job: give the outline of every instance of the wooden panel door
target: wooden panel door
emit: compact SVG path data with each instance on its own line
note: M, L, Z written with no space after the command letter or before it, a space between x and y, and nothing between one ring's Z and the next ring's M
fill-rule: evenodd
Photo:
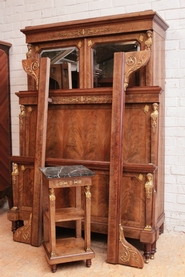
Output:
M11 191L11 164L10 160L11 152L11 128L10 111L10 107L9 84L9 67L8 56L6 52L7 48L6 46L1 45L1 42L0 45L0 59L0 198L4 198L4 196L7 196L9 201L9 205L11 208L12 204Z

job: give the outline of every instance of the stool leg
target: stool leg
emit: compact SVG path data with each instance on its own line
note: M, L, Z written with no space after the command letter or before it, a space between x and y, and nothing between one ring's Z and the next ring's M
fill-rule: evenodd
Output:
M81 187L76 187L76 208L81 208ZM76 220L76 237L78 238L82 236L82 225L81 220Z
M55 273L57 269L57 265L56 264L51 266L51 270L54 274Z
M86 267L90 267L91 265L91 259L87 259L86 262Z
M54 188L50 188L49 191L49 225L50 229L49 231L50 239L49 237L51 253L49 254L54 255L56 252L56 235L55 218L56 210L55 203L56 199L55 194L55 190Z
M90 222L91 206L91 197L90 186L86 186L84 187L85 191L85 214L84 231L85 245L85 249L86 251L90 250Z
M154 256L156 252L156 241L152 244L151 249L151 254L150 259L154 259Z

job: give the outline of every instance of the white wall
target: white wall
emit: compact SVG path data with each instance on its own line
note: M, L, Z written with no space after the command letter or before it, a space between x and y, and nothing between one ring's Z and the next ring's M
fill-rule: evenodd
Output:
M166 216L165 227L166 231L170 231L185 232L185 0L179 0L107 0L19 0L0 0L0 40L6 41L12 43L10 54L10 63L12 123L13 155L19 155L19 136L18 117L19 111L18 99L15 95L15 92L27 89L26 82L26 74L22 68L21 62L24 58L27 51L27 47L25 41L25 36L19 31L27 26L50 23L109 15L147 10L151 9L157 12L167 23L170 26L166 34L166 128L165 163L166 174L165 175L165 210Z

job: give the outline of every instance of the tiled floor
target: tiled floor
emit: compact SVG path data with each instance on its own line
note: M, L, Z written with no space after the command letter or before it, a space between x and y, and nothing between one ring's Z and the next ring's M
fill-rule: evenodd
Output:
M58 265L56 273L52 273L49 266L46 261L44 251L42 246L38 247L33 247L29 245L15 242L12 240L11 223L7 219L7 207L5 204L5 208L0 208L0 247L1 251L0 258L0 277L39 277L52 276L75 277L116 277L120 276L125 277L184 277L185 275L185 234L181 233L165 233L160 236L157 246L157 252L154 260L151 260L149 264L145 264L143 269L138 269L120 265L114 265L106 263L106 237L97 238L92 240L92 247L95 252L96 256L92 261L92 264L90 268L86 268L84 261Z

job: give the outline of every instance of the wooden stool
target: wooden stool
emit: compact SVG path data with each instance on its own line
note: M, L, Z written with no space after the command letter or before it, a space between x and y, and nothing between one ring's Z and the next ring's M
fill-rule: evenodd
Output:
M91 177L95 175L92 171L81 165L75 165L73 166L47 167L40 168L43 179L43 191L48 191L48 204L44 204L43 220L44 222L44 239L43 243L47 260L51 267L52 272L56 272L57 264L82 260L86 260L86 266L91 267L91 259L95 257L95 254L90 247L91 242L90 233L91 198L90 187L92 183ZM66 188L75 187L76 189L76 207L71 207L56 209L55 204L56 201L55 190ZM56 223L66 222L67 221L76 221L76 237L73 237L56 239ZM84 186L85 196L85 212L81 207L81 187ZM84 240L82 237L82 227L81 221L84 220ZM44 194L42 199L46 199Z

